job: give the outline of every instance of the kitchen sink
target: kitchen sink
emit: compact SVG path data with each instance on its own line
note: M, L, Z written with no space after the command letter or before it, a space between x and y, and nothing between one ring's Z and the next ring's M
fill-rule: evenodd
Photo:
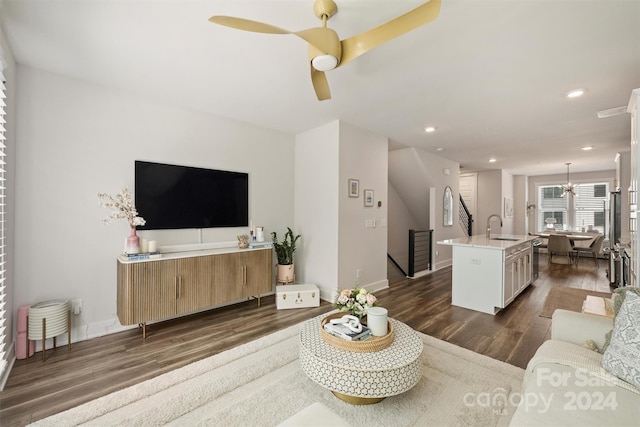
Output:
M499 237L492 237L494 238L490 238L490 240L494 240L509 241L517 241L521 240L517 238Z

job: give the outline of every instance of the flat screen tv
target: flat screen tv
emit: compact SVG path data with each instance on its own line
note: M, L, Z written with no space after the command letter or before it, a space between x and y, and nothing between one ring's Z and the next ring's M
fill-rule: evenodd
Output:
M146 220L146 224L137 228L144 230L198 228L235 227L248 226L248 173L243 173L165 164L142 161L135 161L135 205L139 215Z

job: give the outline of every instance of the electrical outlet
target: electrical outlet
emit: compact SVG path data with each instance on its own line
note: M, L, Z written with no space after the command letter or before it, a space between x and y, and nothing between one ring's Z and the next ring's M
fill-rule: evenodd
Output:
M82 310L82 299L76 299L71 301L72 308L72 312L74 315L78 315L81 314Z
M361 269L357 269L356 272L356 278L359 278L357 279L361 278Z

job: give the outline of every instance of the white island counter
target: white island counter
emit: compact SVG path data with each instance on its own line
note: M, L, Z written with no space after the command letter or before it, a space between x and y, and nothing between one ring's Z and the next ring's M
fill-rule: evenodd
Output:
M437 244L452 246L452 304L458 306L490 314L494 314L506 306L532 282L532 242L536 236L518 235L492 235L489 239L484 235L476 235L465 238L461 238L438 241Z

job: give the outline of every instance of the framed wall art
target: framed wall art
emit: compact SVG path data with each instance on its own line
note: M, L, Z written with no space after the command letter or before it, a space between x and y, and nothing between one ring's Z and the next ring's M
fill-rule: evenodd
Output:
M355 197L355 198L359 197L359 180L355 179L349 179L348 181L348 185L349 197Z

